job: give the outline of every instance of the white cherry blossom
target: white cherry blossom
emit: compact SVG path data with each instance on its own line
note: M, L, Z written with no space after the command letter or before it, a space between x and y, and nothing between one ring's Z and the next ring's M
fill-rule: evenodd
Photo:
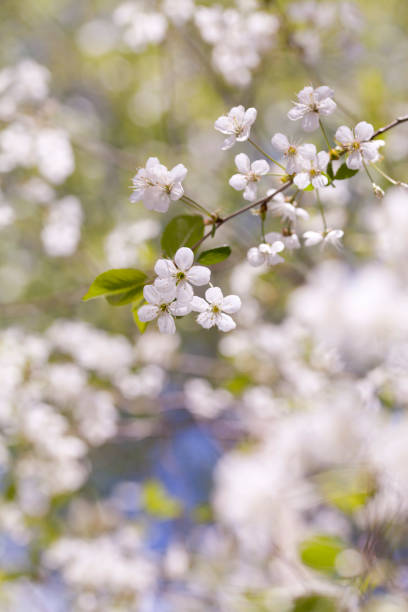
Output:
M287 200L283 193L278 193L268 204L268 209L273 215L282 217L282 221L289 221L294 224L297 219L306 219L309 217L309 213L304 209L295 205ZM266 193L269 195L274 191L270 190Z
M372 163L377 161L380 157L378 149L386 143L382 140L370 140L374 133L374 129L372 125L364 121L357 124L352 130L346 126L341 126L336 130L335 139L347 152L346 164L349 169L356 170L360 169L364 163Z
M189 303L193 297L193 290L192 285L197 286L207 285L210 279L211 273L210 269L204 266L194 265L194 253L190 248L182 247L177 250L173 260L167 259L159 259L156 263L154 269L158 277L155 281L154 285L159 290L162 295L173 294L174 289L176 289L176 297L179 303Z
M297 174L294 179L294 182L299 189L306 189L311 183L315 189L325 187L328 183L328 178L323 174L326 170L328 164L330 160L330 156L327 152L323 151L316 153L316 147L310 144L310 148L305 153L302 171Z
M240 153L235 158L235 163L239 173L235 174L230 178L229 183L233 188L239 191L244 190L243 196L245 200L254 201L257 195L257 184L262 176L266 175L270 170L269 164L264 160L257 160L251 163L249 158L245 153Z
M332 114L335 110L337 105L332 98L334 94L333 90L327 86L322 86L315 89L310 86L306 86L297 94L298 102L293 103L296 105L288 112L288 118L294 121L302 119L302 127L305 131L310 132L314 131L319 128L319 122L320 116L326 116Z
M175 300L176 294L176 290L175 286L172 293L168 291L163 295L154 285L146 285L143 290L144 297L147 303L138 309L138 315L141 322L148 322L158 318L158 326L161 333L174 334L176 330L175 322L173 316L183 316L191 312L191 304L181 303Z
M288 174L293 174L301 170L304 154L315 145L308 144L298 145L293 142L290 142L288 138L282 133L277 133L272 137L271 142L274 148L283 154L286 161L286 170Z
M322 247L323 246L331 245L338 249L342 247L341 240L344 234L343 230L336 229L326 232L306 231L303 235L305 242L306 247L310 246L314 246L318 244L322 243Z
M197 318L197 321L203 328L208 329L216 325L220 331L227 332L235 328L236 324L230 315L236 313L241 307L241 299L236 295L231 295L224 297L219 287L210 287L205 294L205 300L195 295L191 303L192 310L200 313Z
M222 150L226 150L232 147L236 141L240 142L245 141L249 138L251 127L256 120L257 112L256 108L249 108L245 110L244 106L240 105L232 108L227 115L223 115L216 120L214 125L215 129L228 136L224 141Z
M147 161L145 168L140 168L132 180L134 190L130 197L130 202L136 202L142 200L147 209L159 212L167 212L171 201L180 199L184 193L182 182L185 178L187 173L186 167L182 164L178 164L170 171L155 157L150 157Z
M284 260L278 253L284 250L285 246L281 240L275 240L275 233L265 235L265 242L261 243L258 247L253 247L248 250L247 255L247 259L251 266L256 267L266 264L272 266L283 262Z

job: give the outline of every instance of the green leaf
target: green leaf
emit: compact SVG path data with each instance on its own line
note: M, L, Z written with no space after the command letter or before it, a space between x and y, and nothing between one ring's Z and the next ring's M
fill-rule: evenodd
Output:
M143 285L142 287L138 287L129 290L122 293L111 295L105 296L110 305L115 306L121 306L130 303L136 302L140 302L143 297Z
M176 251L182 246L191 247L203 237L204 231L204 227L203 218L199 215L181 215L172 219L167 225L164 230L161 241L161 246L164 253L169 257L173 257Z
M132 306L132 312L133 318L141 334L145 332L149 322L141 322L138 316L138 310L143 303L146 303L142 300L136 304Z
M222 261L229 257L231 253L231 248L228 246L223 246L208 250L201 253L198 258L197 263L206 266L213 265Z
M334 600L328 597L315 594L310 595L302 596L296 599L293 607L291 612L337 612L337 607Z
M320 572L330 573L334 572L335 560L338 554L344 550L346 546L340 539L333 536L325 535L318 535L302 542L299 549L301 559L304 564Z
M347 514L352 514L357 510L365 505L370 498L376 493L376 484L372 475L365 470L349 469L336 469L322 472L315 477L316 482L320 489L321 493L328 503L336 507L343 512Z
M334 180L344 180L352 177L356 174L357 174L359 170L350 170L344 162L337 171Z
M332 164L332 162L330 161L327 167L327 170L326 170L328 178L332 181L334 180L334 174Z
M311 184L309 184L307 188L306 186L305 190L304 188L303 191L308 192L312 191L314 190L314 186Z
M143 489L142 498L145 510L151 515L161 519L171 519L180 516L182 509L180 502L170 496L160 482L152 479L146 482Z
M143 287L146 281L147 277L141 270L127 269L115 269L107 271L97 276L91 285L87 293L83 296L82 300L85 301L98 297L103 296L125 294L130 298L131 293L137 294ZM122 299L126 299L126 296L122 296ZM132 302L132 299L127 300ZM124 301L123 303L128 303Z

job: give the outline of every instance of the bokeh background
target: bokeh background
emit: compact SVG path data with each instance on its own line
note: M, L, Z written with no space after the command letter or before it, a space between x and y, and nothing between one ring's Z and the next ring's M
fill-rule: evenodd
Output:
M408 191L388 184L374 169L375 180L387 193L378 201L364 173L325 191L323 198L329 225L344 229L344 250L301 249L271 270L250 268L245 251L259 242L259 218L248 213L221 228L211 245L230 244L233 255L213 269L215 283L241 296L243 307L237 318L237 329L229 334L201 329L191 316L177 322L176 336L159 335L154 323L141 335L127 306L113 308L104 300L80 301L95 276L109 268L136 267L149 274L160 253L160 231L173 215L188 212L176 201L165 216L129 202L131 178L151 155L170 167L183 162L188 169L185 191L210 209L229 213L243 205L242 197L228 185L237 152L258 156L247 143L221 152L222 136L213 129L214 120L237 104L259 109L253 139L271 152L270 137L277 131L303 136L285 117L297 92L307 84L332 86L339 109L326 122L331 136L339 125L367 120L377 128L407 112L408 6L403 0L277 1L111 0L2 0L0 7L0 445L0 610L18 612L329 612L354 610L394 612L408 610L408 444L408 298L407 281ZM403 125L387 134L382 169L397 181L407 181L408 129ZM301 201L312 217L301 229L321 229L312 194ZM279 229L278 219L267 218L268 231ZM313 142L323 148L324 138L313 134Z

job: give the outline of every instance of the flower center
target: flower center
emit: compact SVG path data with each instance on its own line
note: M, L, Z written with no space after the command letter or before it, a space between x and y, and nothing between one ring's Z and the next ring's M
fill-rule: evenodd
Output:
M354 151L356 151L360 149L360 143L358 141L354 141L351 146L351 149Z
M178 282L186 278L185 273L181 271L179 271L176 275L177 282Z
M290 145L287 152L287 155L295 155L297 151L296 152L296 147L292 145Z
M212 307L212 311L215 315L216 314L220 313L220 309L219 306L218 306L214 304Z

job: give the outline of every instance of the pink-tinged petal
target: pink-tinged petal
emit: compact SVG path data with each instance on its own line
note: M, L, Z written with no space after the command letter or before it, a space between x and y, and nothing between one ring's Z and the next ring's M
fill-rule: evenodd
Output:
M190 269L193 264L194 260L194 253L190 248L186 247L182 247L177 250L174 259L175 263L180 270L185 272Z
M130 200L131 203L134 203L139 201L143 199L145 190L143 189L135 189L130 196L129 200Z
M289 250L297 249L300 248L300 244L298 236L295 234L293 234L290 236L285 237L285 247Z
M319 113L324 116L327 116L331 114L336 110L337 106L335 102L331 98L327 98L320 102L319 103Z
M302 127L306 132L310 132L314 131L319 128L319 115L317 112L311 111L312 112L307 112L304 116L302 122Z
M239 191L245 189L248 183L248 180L246 176L242 174L235 174L230 178L229 182L230 186Z
M240 133L236 135L236 139L238 142L242 142L247 140L249 138L250 134L251 126L249 125L244 125L241 129Z
M312 231L308 231L303 234L303 238L305 241L305 246L313 246L318 244L323 241L323 237L320 233Z
M201 286L206 285L209 283L211 275L211 270L205 266L195 265L188 271L187 276L189 282L196 286Z
M154 267L154 270L157 276L161 278L166 278L176 274L177 270L174 264L171 260L167 259L158 259Z
M170 176L172 181L176 182L180 182L184 180L188 172L187 168L182 164L177 164L169 173Z
M335 134L335 140L338 142L343 145L347 145L351 144L354 140L354 137L352 132L351 129L346 126L340 126L337 130Z
M284 258L279 255L275 254L268 254L266 260L267 265L271 266L279 264L284 262Z
M257 115L257 110L252 107L247 109L244 115L244 122L250 126L252 126L256 119Z
M374 133L374 129L372 125L367 122L363 121L357 124L354 131L355 131L355 135L357 140L361 142L370 140L370 139Z
M159 312L159 310L157 306L151 305L143 305L142 307L138 309L137 313L138 313L139 320L143 322L147 322L151 321L156 318Z
M192 286L186 281L181 281L177 286L176 293L177 301L183 305L190 304L194 294Z
M191 302L191 307L193 311L200 312L205 312L208 308L208 303L202 298L198 296L194 296Z
M265 235L265 239L268 244L273 244L273 243L282 239L282 234L281 234L277 232L271 232Z
M218 287L210 287L210 288L206 290L205 295L206 300L211 304L214 304L218 306L221 306L223 299L223 295L221 289Z
M315 90L314 94L317 101L321 101L329 97L333 97L334 93L334 90L327 86L320 86Z
M229 295L224 298L222 305L222 311L228 314L233 314L237 312L241 307L241 302L240 298L236 295Z
M176 280L172 277L165 278L158 278L154 281L154 285L155 289L159 292L160 296L160 301L163 303L169 303L175 298L176 294Z
M272 137L271 142L272 146L279 151L283 153L287 151L290 146L289 140L288 139L284 134L280 133L277 133Z
M162 333L169 334L173 334L176 332L176 328L175 323L173 318L169 313L165 312L159 316L158 319L158 323L159 331Z
M263 254L261 253L257 247L253 247L248 250L247 255L248 262L249 262L251 266L255 267L259 267L260 266L265 262L265 258Z
M300 103L306 105L310 104L313 99L314 89L310 86L305 86L297 95L297 97Z
M287 114L288 118L293 121L295 121L301 119L308 111L307 107L303 105L296 105L296 106L289 110Z
M310 183L310 177L309 173L305 172L301 172L295 176L294 181L295 185L300 189L304 189L308 187Z
M224 332L228 332L236 328L236 324L232 318L229 315L222 313L218 315L217 316L215 322L219 330Z
M155 169L156 167L161 165L159 159L156 157L149 157L146 163L145 168L147 171L151 171Z
M237 168L241 174L245 174L249 173L251 169L251 165L249 157L245 154L241 153L235 156L235 163Z
M327 166L330 160L330 155L325 151L320 151L317 155L317 163L319 170L324 171L326 171Z
M236 141L236 137L234 133L224 140L224 142L222 148L222 150L227 150L231 148L235 143Z
M232 119L226 116L221 116L216 120L214 124L214 128L222 133L226 134L231 133L232 130L233 132L233 124Z
M145 285L143 290L143 294L145 299L149 304L158 305L161 303L161 296L157 288L152 285Z
M314 159L316 155L317 150L315 145L311 143L306 143L304 144L299 146L298 149L298 153L300 157L304 160L308 160L309 161Z
M258 176L262 176L266 174L270 171L270 167L268 163L264 160L255 160L251 165L251 170Z
M362 157L360 151L357 150L352 152L348 155L346 162L347 167L352 170L357 170L361 168L362 166Z
M257 183L255 182L249 182L243 193L243 198L248 201L255 201L257 196Z
M170 199L174 201L179 200L184 194L184 190L181 184L182 183L176 183L171 187L170 194Z
M214 318L212 314L212 313L206 311L199 314L196 320L203 328L208 329L214 326L215 322Z
M319 174L312 178L312 184L315 189L317 189L325 187L328 183L328 178L322 174Z
M303 219L307 219L309 218L309 214L305 209L301 208L295 208L295 211L296 217Z

